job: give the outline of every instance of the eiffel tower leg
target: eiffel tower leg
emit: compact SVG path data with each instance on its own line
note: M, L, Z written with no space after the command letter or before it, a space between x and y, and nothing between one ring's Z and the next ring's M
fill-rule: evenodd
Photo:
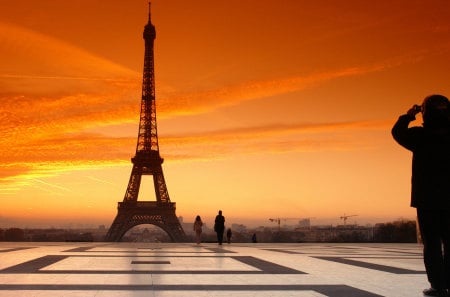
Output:
M170 231L170 233L168 232L169 235L174 242L185 242L186 240L186 236L182 227L178 219L175 214L174 212L172 215L166 215L164 218L165 224Z
M155 192L156 196L158 202L165 203L170 202L170 200L167 188L161 166L154 171L153 178L155 188Z
M129 230L135 226L143 224L151 224L159 227L164 230L173 242L183 242L187 240L183 229L175 213L175 203L138 202L137 204L119 203L118 213L105 238L106 241L116 242L120 241L124 234Z
M153 224L163 229L174 242L181 242L185 241L185 233L175 213L175 203L170 202L170 200L164 178L161 165L152 167L153 171L146 171L138 165L134 165L131 174L123 202L118 204L118 213L107 233L105 240L115 242L120 241L123 236L128 230L137 225L144 224ZM138 201L139 190L142 176L143 173L153 175L154 184L157 201L153 202L146 201L142 202Z
M107 234L105 240L111 242L116 242L120 241L124 233L123 230L125 228L123 228L126 223L129 219L129 216L119 210L119 211L110 228L109 229Z
M123 202L130 201L137 201L138 199L139 192L142 176L142 170L141 166L133 165L133 167L129 181L126 192L124 198Z
M126 223L130 221L130 216L126 210L121 207L122 202L118 204L118 213L111 226L106 236L106 241L120 241L120 240L127 230L123 230L126 224ZM136 204L140 187L142 175L142 170L139 166L133 165L133 167L123 201L124 203L128 202Z

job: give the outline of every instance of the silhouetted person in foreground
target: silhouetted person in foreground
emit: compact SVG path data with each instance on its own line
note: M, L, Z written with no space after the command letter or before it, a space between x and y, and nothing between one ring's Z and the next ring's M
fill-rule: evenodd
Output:
M227 231L226 235L227 237L227 243L230 244L231 242L232 232L231 228L228 228Z
M200 216L198 214L193 225L193 230L195 231L196 237L196 243L199 244L201 243L201 239L202 229L203 223Z
M219 210L218 214L215 219L214 230L217 234L218 244L221 245L222 245L223 241L223 237L225 226L225 218L222 214L222 212L223 211Z
M450 101L442 95L432 95L425 98L422 106L415 105L405 114L400 116L392 130L392 135L398 143L413 153L412 162L412 175L411 206L416 208L419 226L424 247L423 251L425 268L431 288L423 290L424 296L447 296L450 288ZM414 120L417 113L423 113L423 127L408 127L410 122Z

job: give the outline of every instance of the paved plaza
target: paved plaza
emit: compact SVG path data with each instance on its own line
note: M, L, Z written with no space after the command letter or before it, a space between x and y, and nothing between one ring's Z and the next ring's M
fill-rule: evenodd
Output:
M422 260L422 246L415 244L336 244L332 243L314 244L299 243L265 244L225 244L221 246L210 242L199 245L189 243L4 243L0 244L0 296L46 296L113 297L117 296L190 297L234 296L238 297L319 296L350 297L393 296L422 296L421 291L428 286Z

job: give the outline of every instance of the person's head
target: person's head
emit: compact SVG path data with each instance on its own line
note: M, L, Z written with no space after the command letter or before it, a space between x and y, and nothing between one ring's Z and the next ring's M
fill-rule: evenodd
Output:
M222 215L222 211L220 209L218 212L219 215Z
M200 221L201 219L201 218L198 214L196 217L196 221Z
M425 98L422 105L422 110L423 116L424 126L435 127L442 127L450 124L450 102L448 98L442 95L430 95Z

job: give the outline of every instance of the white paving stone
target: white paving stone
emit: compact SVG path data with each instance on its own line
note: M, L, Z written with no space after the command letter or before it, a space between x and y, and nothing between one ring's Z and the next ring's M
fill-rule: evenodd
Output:
M260 244L233 244L220 247L215 244L166 243L13 243L0 243L0 296L39 297L69 296L98 297L108 296L185 297L234 297L278 297L331 296L335 297L408 296L422 296L421 291L428 286L423 265L422 246L415 244Z

